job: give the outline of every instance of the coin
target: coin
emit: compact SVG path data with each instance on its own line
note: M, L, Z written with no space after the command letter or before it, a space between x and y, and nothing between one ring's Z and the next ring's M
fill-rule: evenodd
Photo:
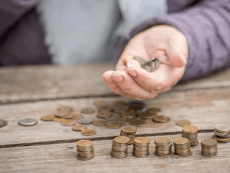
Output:
M183 131L187 133L194 133L198 132L198 127L190 125L185 125L187 126L183 127Z
M18 124L19 122L19 125L26 126L32 126L36 124L37 124L37 120L32 118L24 118L26 119L19 120Z
M157 113L161 111L161 108L155 107L151 107L153 108L148 108L147 111L149 113Z
M152 118L153 121L159 123L164 123L169 122L170 118L166 116L162 115L158 115L160 116L156 116Z
M82 114L76 113L69 113L73 115L71 119L78 120L84 117Z
M134 142L138 144L146 144L150 142L149 138L145 137L138 137L134 139Z
M76 131L80 131L84 129L87 129L87 126L82 124L78 125L76 125L72 126L72 130Z
M222 125L218 125L216 128L217 131L220 132L228 132L229 134L230 130L230 126L226 124L220 124Z
M214 135L213 134L212 138L219 142L223 143L227 143L230 142L230 136L226 137L221 137Z
M145 104L144 102L140 101L132 101L128 103L129 108L135 110L140 110L144 108Z
M88 140L79 140L77 143L78 146L83 147L87 147L93 145L92 141Z
M111 121L116 121L120 118L117 116L108 116L110 117L106 117L106 120Z
M179 144L180 145L189 143L189 140L186 138L182 137L178 137L176 138L172 141L176 144Z
M81 113L87 114L91 114L95 112L96 111L92 108L89 107L81 109Z
M133 59L137 60L140 64L141 65L145 65L143 64L147 61L146 60L138 56L134 56Z
M82 129L81 132L82 135L87 136L92 136L96 134L96 130L92 129Z
M67 119L63 118L54 118L53 120L54 122L58 122L67 121Z
M109 105L108 102L99 100L95 100L97 101L94 101L94 106L95 104L97 108L103 107L104 106L108 106Z
M119 128L121 127L121 123L119 122L108 122L107 124L106 122L106 127L110 129L114 129Z
M143 120L137 119L133 119L132 121L131 119L130 125L137 126L139 126L145 123L145 121Z
M127 104L126 101L116 100L118 101L115 101L111 103L111 107L115 106L116 105L126 105Z
M5 120L3 119L0 119L0 128L5 126L9 123Z
M94 121L90 118L82 118L77 121L81 124L90 124Z
M106 118L111 116L112 114L112 112L108 111L106 111L98 110L97 115L98 118Z
M41 117L41 120L44 121L52 121L55 117L55 115L51 114L49 115L45 115Z
M70 106L61 106L57 109L61 111L65 111L69 112L73 111L73 108Z
M76 120L65 120L67 121L63 121L60 123L64 126L72 126L76 124Z
M94 120L92 124L96 126L105 126L107 122L106 120L101 119L99 120Z
M70 113L68 111L58 110L56 111L55 111L54 115L59 118L65 118L65 116L66 116Z
M126 143L127 143L131 140L127 137L125 136L119 136L113 139L115 141L113 142L119 143L123 143L121 144Z
M85 161L83 160L88 160L92 159L94 155L94 151L93 144L90 140L81 140L77 142L77 150L78 156L77 154L77 159L81 160Z
M180 120L176 122L176 126L177 125L181 127L183 127L187 125L191 125L191 122L188 120Z

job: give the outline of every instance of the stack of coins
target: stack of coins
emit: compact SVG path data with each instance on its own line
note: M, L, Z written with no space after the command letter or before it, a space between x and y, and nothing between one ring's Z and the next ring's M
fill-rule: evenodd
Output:
M155 154L162 157L170 157L174 155L174 152L171 151L172 144L169 138L165 137L161 137L156 139L154 140L156 141L154 141L156 145L155 150Z
M137 137L139 138L135 138L133 144L133 156L140 157L145 157L149 155L149 146L150 142L149 138L143 137Z
M198 127L190 125L185 125L187 126L183 127L182 133L182 137L184 137L188 139L189 139L190 143L190 146L194 146L198 145L199 142L197 138L198 136Z
M175 154L179 154L177 155L188 157L186 156L190 156L194 153L190 150L190 143L188 139L183 137L179 137L177 138L176 138L173 140L174 144Z
M135 138L136 132L137 132L137 128L132 126L126 126L128 127L124 127L121 129L120 136L126 136L130 138L130 140L128 144L132 144Z
M219 142L226 142L224 143L230 142L230 126L225 124L220 124L222 125L219 125L215 128L213 138Z
M201 146L202 147L201 154L204 156L209 157L216 156L217 154L217 141L213 139L204 139L203 141L202 139Z
M127 151L128 149L128 143L130 140L128 137L124 136L119 136L115 138L114 137L112 146L111 155L112 157L120 159L123 158L127 157L128 153Z
M94 155L94 151L93 144L90 140L81 140L77 142L77 154L78 152L77 158L80 160L88 160L92 159Z

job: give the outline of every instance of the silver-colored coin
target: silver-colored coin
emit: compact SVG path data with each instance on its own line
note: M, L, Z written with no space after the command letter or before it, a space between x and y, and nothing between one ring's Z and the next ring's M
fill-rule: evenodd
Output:
M3 119L0 119L0 128L5 126L9 123L5 120Z
M220 124L222 125L219 125L215 128L219 131L226 132L229 132L230 130L230 126L226 124Z
M20 125L25 126L29 126L36 125L37 124L37 120L32 118L26 118L24 119L23 119L18 122L19 124Z
M144 67L146 71L151 72L152 72L158 69L160 63L158 59L153 59L151 60L150 60L144 63L143 67Z
M81 124L90 124L94 121L90 118L82 118L77 121Z
M140 64L141 65L145 65L143 64L147 61L146 60L138 56L134 56L133 60L134 59L137 60Z

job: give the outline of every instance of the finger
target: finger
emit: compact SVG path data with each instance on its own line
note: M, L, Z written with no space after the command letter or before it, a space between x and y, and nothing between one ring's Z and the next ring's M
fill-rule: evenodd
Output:
M117 70L119 71L115 71L112 75L112 78L121 89L121 90L129 96L136 99L145 99L152 98L158 93L152 92L150 92L145 90L141 87L133 80L131 76L130 76L124 71L123 71Z
M120 58L117 63L115 69L118 70L126 70L127 68L122 59L123 58Z
M141 67L140 63L136 60L132 59L131 61L130 59L127 63L127 67L129 68L130 67Z

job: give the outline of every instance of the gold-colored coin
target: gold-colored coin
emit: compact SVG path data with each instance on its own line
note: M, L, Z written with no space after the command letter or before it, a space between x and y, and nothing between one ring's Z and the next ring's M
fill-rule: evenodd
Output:
M65 118L65 116L66 116L70 113L68 111L58 110L59 111L55 111L54 115L59 118Z
M145 124L145 121L143 120L137 119L133 119L132 121L131 119L130 125L137 126L139 126Z
M152 118L153 121L159 123L164 123L169 122L170 118L166 116L162 115L158 116L156 116Z
M45 115L41 117L41 120L44 121L52 121L55 117L55 115L51 114L49 115Z
M149 138L145 137L138 137L134 139L134 142L137 144L146 144L150 142Z
M153 108L148 108L147 111L149 113L156 113L161 112L161 108L155 107L151 107Z
M121 123L119 122L108 122L107 124L106 122L106 127L110 129L114 129L119 128L121 127Z
M108 102L99 100L95 100L97 101L94 101L94 105L98 108L105 107L103 106L108 106L109 105Z
M189 140L186 138L182 137L178 137L176 138L172 141L176 144L179 144L180 145L189 143Z
M73 117L70 119L78 120L82 118L83 118L85 117L81 114L77 113L71 113L69 114Z
M76 131L80 131L84 129L87 129L87 125L81 125L83 124L80 125L76 125L72 126L72 130Z
M107 122L106 120L100 119L98 120L94 120L92 124L96 126L105 126Z
M58 109L58 110L70 112L74 110L73 109L71 106L60 106Z
M183 127L183 131L184 131L188 133L193 133L198 132L198 127L190 125L185 125L187 126Z
M181 127L185 127L187 125L191 125L191 122L188 120L180 120L176 122L176 126L177 125Z
M81 134L85 136L92 136L96 134L96 130L92 129L83 129L82 131L81 129Z
M92 145L93 145L92 141L88 140L80 140L77 142L77 146L84 147L88 147Z
M67 121L63 121L60 123L64 126L72 126L76 124L76 120L65 120Z
M119 144L127 144L130 140L130 138L125 136L119 136L115 138L114 137L113 141Z
M91 114L95 112L96 111L92 108L89 107L81 109L81 113L87 114Z
M67 121L67 119L63 118L54 118L53 121L56 122L60 122Z

